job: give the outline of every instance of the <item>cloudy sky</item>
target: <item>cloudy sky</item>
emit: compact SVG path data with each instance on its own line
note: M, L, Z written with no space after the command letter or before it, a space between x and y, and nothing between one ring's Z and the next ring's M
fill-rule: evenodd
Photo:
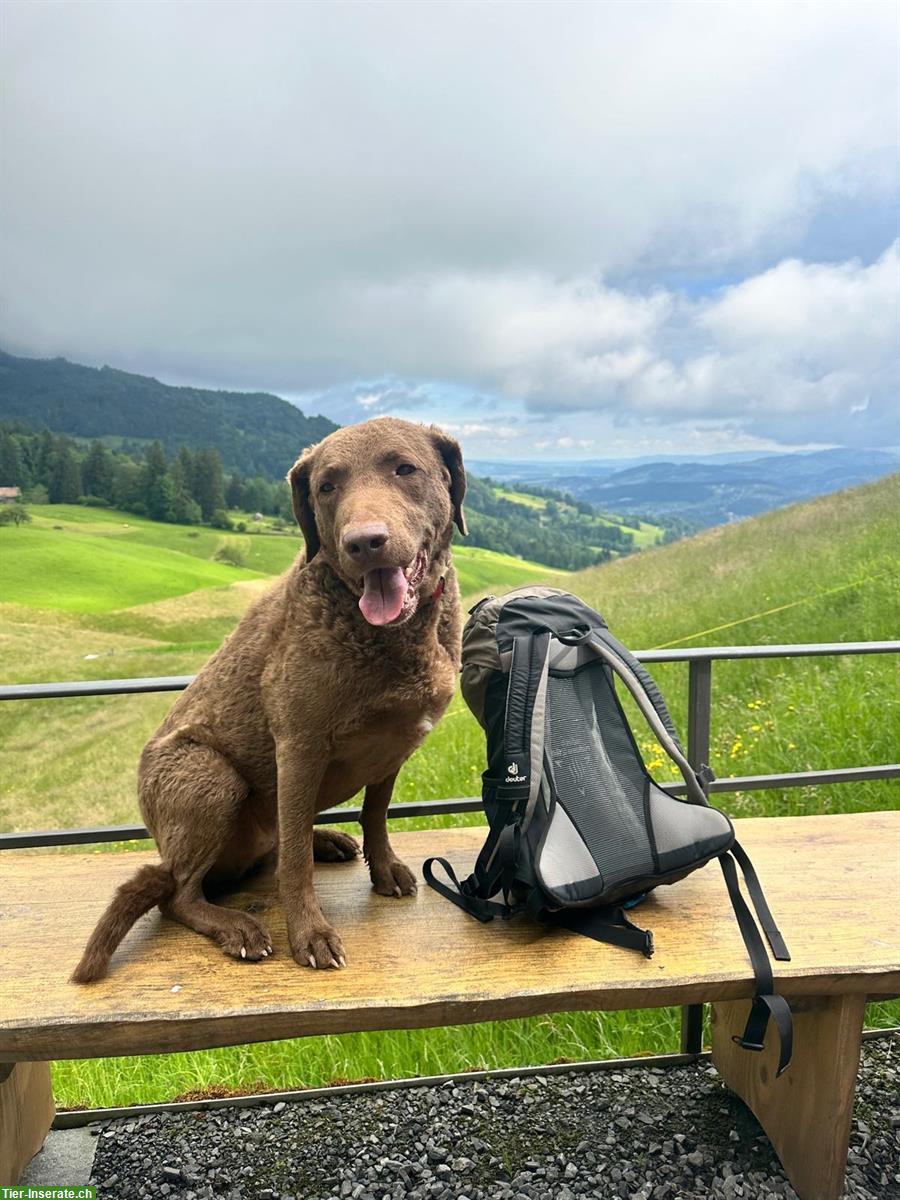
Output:
M319 3L5 0L1 21L0 346L12 352L118 366L174 382L274 391L344 423L390 412L455 429L473 456L582 458L781 447L900 445L897 6L892 2L486 2Z

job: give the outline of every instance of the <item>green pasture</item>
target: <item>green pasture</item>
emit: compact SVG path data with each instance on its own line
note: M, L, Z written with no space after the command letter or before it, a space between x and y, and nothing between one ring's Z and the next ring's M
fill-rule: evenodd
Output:
M642 520L633 526L613 517L597 515L595 520L609 527L618 527L633 535L635 548L641 549L658 544L662 536L662 528ZM533 496L526 492L498 487L493 488L495 495L523 507L530 508L544 512L547 506L547 499L543 497ZM562 507L572 511L571 507L557 502ZM599 551L601 547L594 547Z
M165 524L112 510L69 505L30 506L33 522L20 528L0 527L0 551L4 565L1 600L38 609L62 609L86 614L117 611L241 580L280 574L290 565L303 545L298 531L275 532L269 525L258 532L248 518L244 532L228 532L208 528ZM537 563L475 547L459 545L453 555L464 595L489 587L504 588L566 574ZM215 560L216 553L228 543L240 545L244 561L239 568Z
M655 545L660 541L662 534L660 527L640 520L636 526L622 525L626 532L631 532L634 538L634 544L639 549L644 549Z
M495 486L494 492L497 497L525 507L541 511L546 510L547 498L531 495L525 492Z
M633 648L890 639L900 629L900 475L567 576L480 550L461 550L457 563L469 598L531 579L556 577L603 613L616 633ZM9 681L187 673L197 669L265 583L262 572L211 563L219 534L205 529L182 550L178 528L136 521L134 530L113 530L121 515L83 509L40 510L45 529L0 529L0 562L4 584L0 614L0 674ZM340 1078L378 1077L670 1050L678 1047L676 1010L607 1014L570 1014L454 1029L348 1035L169 1056L54 1065L55 1087L61 1104L108 1104L162 1099L200 1088L309 1087ZM712 764L719 777L894 761L900 733L900 664L895 656L716 663L713 670ZM164 695L5 704L0 752L0 830L131 822L137 818L133 778L139 750L172 701ZM39 532L53 549L70 536L144 549L155 581L161 553L196 570L221 569L228 583L203 582L180 594L129 586L130 607L110 608L104 578L78 584L88 594L79 613L58 602L72 560L45 556L46 574L29 583L40 604L7 596L5 580L20 561L15 540ZM476 795L483 758L482 735L458 696L442 722L400 774L397 800ZM900 801L896 782L723 795L721 802L735 817L894 808ZM681 663L654 669L682 729L686 712L687 672ZM673 774L636 716L635 726L649 764L661 780ZM898 1023L900 1004L870 1006L869 1024ZM433 818L434 827L478 818ZM254 534L252 541L286 542L290 539ZM116 558L121 573L137 558Z
M248 514L232 514L247 525L247 532L232 534L210 528L165 524L111 509L91 508L75 505L43 505L28 508L34 519L28 530L36 534L52 531L96 539L92 544L96 548L101 538L106 547L133 546L180 554L210 562L223 540L238 538L247 546L246 570L265 575L278 575L289 566L302 546L299 530L291 529L277 533L268 521L256 525ZM164 598L151 576L145 579L138 603ZM234 568L223 567L222 577L214 582L231 581L234 577ZM8 545L13 554L15 545L10 538Z
M79 613L103 613L142 603L148 594L160 600L239 579L252 578L256 573L199 558L180 549L161 548L144 542L60 529L26 526L11 530L5 527L0 548L3 558L3 600L34 608L52 608ZM15 539L6 535L15 532Z

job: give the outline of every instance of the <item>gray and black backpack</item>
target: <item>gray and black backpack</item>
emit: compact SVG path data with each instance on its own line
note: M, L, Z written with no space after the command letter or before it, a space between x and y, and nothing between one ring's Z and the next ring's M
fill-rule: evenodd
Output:
M611 634L604 619L571 593L537 585L480 601L471 611L463 633L462 688L464 699L486 732L488 767L483 776L483 803L491 830L471 875L461 883L446 859L432 858L423 865L427 883L481 922L525 914L599 940L653 955L653 934L636 926L625 914L653 888L673 883L718 857L755 976L756 992L741 1046L761 1051L770 1014L781 1038L779 1075L791 1061L792 1023L787 1001L775 992L772 968L756 922L739 888L737 863L775 959L791 959L770 912L752 864L736 840L729 817L707 803L707 787L714 777L708 766L695 771L687 759L659 690L641 663ZM669 794L650 776L616 691L617 682L631 695L660 745L678 766L688 791L684 799ZM435 878L435 863L441 864L451 883Z

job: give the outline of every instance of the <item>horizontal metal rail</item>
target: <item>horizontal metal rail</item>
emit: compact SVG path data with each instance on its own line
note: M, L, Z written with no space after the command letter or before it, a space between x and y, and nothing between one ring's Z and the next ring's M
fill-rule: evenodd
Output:
M900 763L886 765L769 775L724 778L714 781L709 788L710 792L719 793L771 789L900 778ZM151 836L145 826L136 824L115 826L0 834L0 850L115 842L147 839ZM394 804L390 806L388 813L390 819L422 818L482 811L482 800L479 796L454 799ZM340 824L358 822L362 814L361 806L347 806L322 811L314 816L315 824ZM672 795L683 795L687 789L684 783L660 784L662 789Z
M87 696L102 696L166 692L184 690L196 676L177 676L141 678L10 685L0 687L0 700L27 700L69 698Z
M689 648L681 649L642 650L634 652L639 661L646 663L685 662L762 659L900 653L900 641L855 642ZM194 679L193 675L178 676L20 684L0 686L0 700L27 700L152 693L184 690Z
M689 663L688 757L695 768L709 759L713 661L868 654L900 653L900 640L780 645L713 647L649 650L635 652L642 662L685 662ZM184 690L195 676L169 676L141 678L9 685L0 687L0 700L29 700L153 693ZM900 778L900 763L869 766L725 778L712 782L710 792L720 793ZM145 839L150 835L144 825L136 825L39 831L0 834L0 850L116 842ZM391 819L427 817L480 811L482 801L477 796L457 799L396 804L390 810ZM319 823L347 823L359 821L361 808L348 806L319 813L315 819ZM682 782L664 785L669 794L680 795L687 790Z
M211 1110L228 1107L256 1107L284 1102L327 1100L349 1095L366 1095L389 1091L441 1086L450 1083L465 1085L485 1081L560 1075L614 1069L666 1067L684 1065L711 1058L710 1052L696 1054L678 1053L553 1064L525 1067L476 1070L430 1076L389 1079L285 1091L254 1093L197 1100L175 1101L96 1109L73 1109L57 1112L52 1125L53 1129L71 1129L99 1122L156 1113Z

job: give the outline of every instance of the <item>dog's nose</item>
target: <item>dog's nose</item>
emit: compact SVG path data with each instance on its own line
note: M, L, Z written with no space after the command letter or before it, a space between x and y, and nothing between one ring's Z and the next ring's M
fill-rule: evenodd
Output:
M354 526L346 530L342 536L342 544L345 551L353 560L363 565L378 559L383 549L388 542L389 532L385 525L380 523L371 523Z

